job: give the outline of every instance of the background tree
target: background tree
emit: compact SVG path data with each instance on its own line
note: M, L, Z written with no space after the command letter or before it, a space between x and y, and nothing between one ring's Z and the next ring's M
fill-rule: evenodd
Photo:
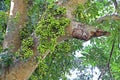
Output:
M74 56L73 52L77 50L81 50L81 54L83 55L82 60L83 66L91 65L100 69L101 73L98 79L102 78L103 79L119 79L119 66L117 65L119 61L119 24L119 6L118 2L114 0L112 1L108 1L106 0L101 3L101 1L96 1L74 0L60 0L56 2L52 0L35 0L31 1L31 0L27 1L21 0L20 1L16 0L11 0L11 6L10 8L9 19L7 11L9 8L10 2L6 1L4 2L9 5L5 5L7 10L3 10L3 4L1 7L2 11L0 12L1 22L1 35L0 39L1 45L1 80L7 79L12 80L16 79L17 80L25 80L29 78L29 76L31 80L40 80L38 79L46 80L50 79L51 80L67 79L65 75L70 72L68 71L73 68L73 66ZM90 45L85 47L82 46L83 40L85 41L90 40ZM106 35L110 35L109 37L100 37L98 36ZM99 38L92 38L93 37L99 37ZM7 29L5 26L7 23ZM108 31L103 31L103 29L106 30ZM97 27L92 27L92 25ZM87 78L82 78L85 79Z

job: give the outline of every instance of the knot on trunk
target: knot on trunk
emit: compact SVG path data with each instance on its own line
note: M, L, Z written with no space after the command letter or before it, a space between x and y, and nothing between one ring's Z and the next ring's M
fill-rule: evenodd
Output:
M105 36L106 35L107 37L110 33L106 31L100 30L102 29L98 29L91 27L86 27L80 26L78 27L73 29L72 34L73 37L78 39L86 41L92 38L92 37L96 37Z

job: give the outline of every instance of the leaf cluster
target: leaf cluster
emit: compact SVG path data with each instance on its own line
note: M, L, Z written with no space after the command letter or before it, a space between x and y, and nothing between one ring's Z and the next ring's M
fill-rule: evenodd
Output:
M65 15L66 11L65 8L59 7L53 4L50 4L42 16L40 21L35 29L36 32L39 37L40 35L40 45L38 49L39 49L40 53L44 53L47 49L49 49L53 51L56 44L57 39L60 35L61 36L65 34L65 28L69 25L70 21L66 18L65 19Z

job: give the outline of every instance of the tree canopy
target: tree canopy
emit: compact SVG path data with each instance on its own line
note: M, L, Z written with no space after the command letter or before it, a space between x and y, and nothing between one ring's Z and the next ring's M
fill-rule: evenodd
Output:
M69 80L66 75L71 75L70 70L75 70L79 71L78 76L75 80L89 80L93 79L94 74L93 73L94 69L97 68L99 69L99 74L96 73L98 76L96 80L120 80L120 53L120 24L119 22L120 18L120 0L56 0L20 0L20 2L17 0L1 0L0 3L0 80L10 79L11 80L16 79L23 80L21 79L38 80ZM80 57L75 56L78 50ZM86 70L90 68L91 72L90 73ZM11 8L13 3L15 7ZM87 43L87 46L82 44Z

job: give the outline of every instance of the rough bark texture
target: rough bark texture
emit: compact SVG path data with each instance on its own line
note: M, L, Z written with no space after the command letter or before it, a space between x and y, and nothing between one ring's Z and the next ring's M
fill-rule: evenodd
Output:
M13 67L12 65L8 73L4 74L0 76L0 80L28 80L30 76L34 71L36 68L38 64L34 59L34 58L31 59L25 62L17 62Z
M75 38L86 41L94 37L98 37L101 36L106 35L106 36L110 34L109 32L101 30L102 29L98 29L94 27L87 25L79 23L76 23L76 29L75 27L72 31L72 37Z
M72 15L72 14L76 7L76 5L80 4L84 4L87 0L69 0L69 2L63 2L62 4L62 0L60 1L58 1L58 5L60 6L64 6L66 9L66 17L70 19L71 21L70 26L68 26L66 30L68 31L66 32L67 34L65 35L69 36L68 35L73 37L74 38L75 38L86 41L92 38L93 37L97 37L107 35L111 34L110 33L106 31L101 30L91 26L83 24L74 20L74 15Z
M3 46L5 48L12 47L14 47L10 49L12 50L10 51L15 52L20 48L20 43L19 32L22 27L24 27L24 26L26 19L27 16L26 11L27 11L26 9L26 5L24 1L25 0L12 0L10 1L15 3L14 4L13 10L10 11L13 11L9 13L11 13L7 28L6 35ZM69 25L66 29L66 34L65 36L61 36L58 38L58 42L59 42L65 39L74 37L75 38L84 40L88 40L93 37L97 37L96 36L96 32L99 32L103 34L99 35L98 36L106 35L107 33L107 32L93 28L87 28L85 27L89 27L91 26L80 24L82 23L77 22L73 20L74 16L72 15L72 11L74 10L76 5L80 3L83 4L87 1L85 0L69 0L69 2L67 2L63 4L62 4L61 0L59 0L58 3L59 6L64 6L67 10L66 16L71 20L70 27ZM35 55L27 61L25 62L20 61L20 63L18 60L17 64L15 64L10 68L9 73L5 74L4 73L0 76L0 80L27 80L31 75L37 67L39 63L38 62L37 63L35 57L37 53L38 55L37 48L37 44L38 46L37 39L36 40L34 36L33 39L34 37L34 49L33 51ZM19 18L18 22L14 22L14 19L18 12L19 16ZM50 51L48 50L42 57L43 59L47 56ZM11 30L9 32L9 29L13 29ZM94 33L94 36L93 35Z

